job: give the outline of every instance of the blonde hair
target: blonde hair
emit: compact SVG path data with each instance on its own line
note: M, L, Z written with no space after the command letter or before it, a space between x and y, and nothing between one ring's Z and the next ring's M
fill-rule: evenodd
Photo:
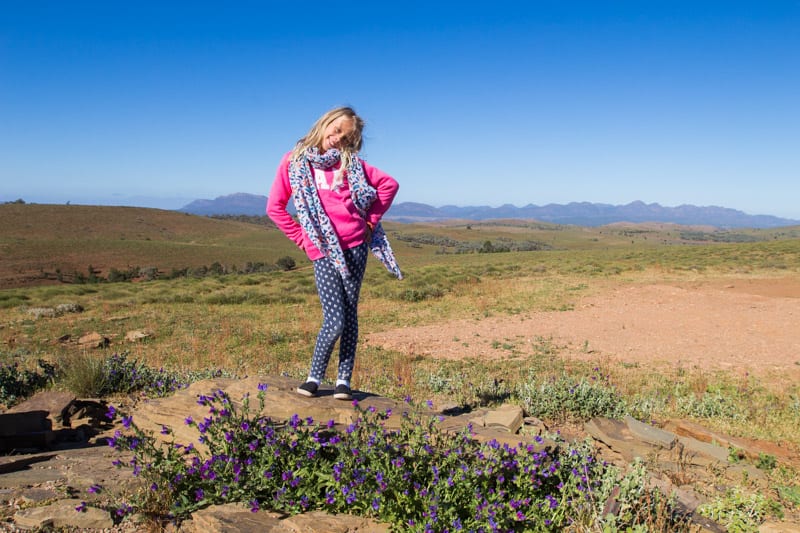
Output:
M313 147L321 148L325 129L333 122L343 116L349 118L353 124L353 131L340 141L339 150L341 154L342 166L346 168L349 164L352 157L360 151L363 142L362 133L365 123L352 107L345 106L330 110L320 117L305 136L299 140L292 151L292 160L299 160L306 150Z

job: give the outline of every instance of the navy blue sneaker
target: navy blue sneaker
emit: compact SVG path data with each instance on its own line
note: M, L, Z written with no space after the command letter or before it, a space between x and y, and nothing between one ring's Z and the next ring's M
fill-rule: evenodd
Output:
M316 396L316 393L318 389L318 384L312 381L307 381L298 387L296 391L301 395L308 397L312 397Z
M340 400L351 400L352 396L351 389L346 385L341 384L336 386L334 393L334 398Z

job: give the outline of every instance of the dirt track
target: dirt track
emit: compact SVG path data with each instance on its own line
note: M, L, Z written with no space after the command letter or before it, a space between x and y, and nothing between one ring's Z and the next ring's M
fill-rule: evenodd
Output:
M490 317L478 320L460 320L426 326L393 330L369 335L366 343L416 354L442 358L495 358L508 357L512 348L524 354L532 352L524 346L547 338L571 357L602 357L632 364L660 366L665 365L708 370L731 370L741 374L800 376L800 278L736 279L690 283L613 286L597 294L579 299L572 311L536 312L521 316Z

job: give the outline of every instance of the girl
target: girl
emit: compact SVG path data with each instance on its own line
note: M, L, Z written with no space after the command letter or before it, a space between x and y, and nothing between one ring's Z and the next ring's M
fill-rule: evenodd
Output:
M334 398L348 400L352 398L350 383L354 364L358 333L357 306L369 248L394 275L403 279L380 223L381 218L389 208L398 190L398 184L393 178L357 157L362 145L363 121L351 107L341 107L328 112L318 119L311 129L281 161L268 198L267 214L279 228L307 254L313 265L316 284L323 312L323 321L318 335L307 381L298 387L297 392L305 396L314 397L325 374L336 341L340 340L339 364ZM298 222L287 212L286 206L291 196L297 212Z

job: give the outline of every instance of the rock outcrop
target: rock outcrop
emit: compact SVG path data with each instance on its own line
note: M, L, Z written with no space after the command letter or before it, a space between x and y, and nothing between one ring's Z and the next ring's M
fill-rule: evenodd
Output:
M104 444L117 428L106 416L107 402L100 399L79 399L68 393L42 392L0 415L0 469L0 508L3 516L12 517L14 527L34 529L59 528L135 531L142 525L130 520L114 526L108 502L119 499L137 488L138 479L111 464L120 455ZM729 437L686 421L670 421L658 427L627 417L622 420L596 418L586 423L581 437L593 437L603 458L624 467L639 457L646 461L652 484L675 498L684 513L692 518L698 531L725 531L718 525L694 513L706 499L705 495L747 477L751 482L766 484L764 474L747 460L769 454L795 466L798 459L787 449L768 443ZM208 408L198 403L198 397L222 390L236 403L249 396L251 410L258 410L259 384L267 384L263 414L275 420L286 420L295 414L324 423L332 419L336 427L345 427L358 415L351 402L335 401L332 388L323 386L315 399L295 394L296 380L271 376L239 379L221 378L201 381L166 398L137 401L121 399L114 405L132 414L137 425L159 438L163 425L172 429L176 442L197 443L197 429L183 422L189 416L202 420ZM360 517L315 512L292 516L230 504L204 508L182 524L180 531L265 531L351 532L360 531L380 532L389 530L388 526ZM428 408L420 414L437 417L437 422L445 431L461 431L468 425L477 440L494 440L514 446L522 442L544 447L558 446L558 442L543 437L554 434L558 428L547 428L542 421L525 415L517 405L504 405L465 412ZM354 390L354 398L361 407L401 413L412 408L408 403ZM768 531L798 531L797 523L770 523ZM399 424L400 417L388 417L387 425ZM732 450L741 455L742 460L732 460ZM613 497L605 506L614 513Z

